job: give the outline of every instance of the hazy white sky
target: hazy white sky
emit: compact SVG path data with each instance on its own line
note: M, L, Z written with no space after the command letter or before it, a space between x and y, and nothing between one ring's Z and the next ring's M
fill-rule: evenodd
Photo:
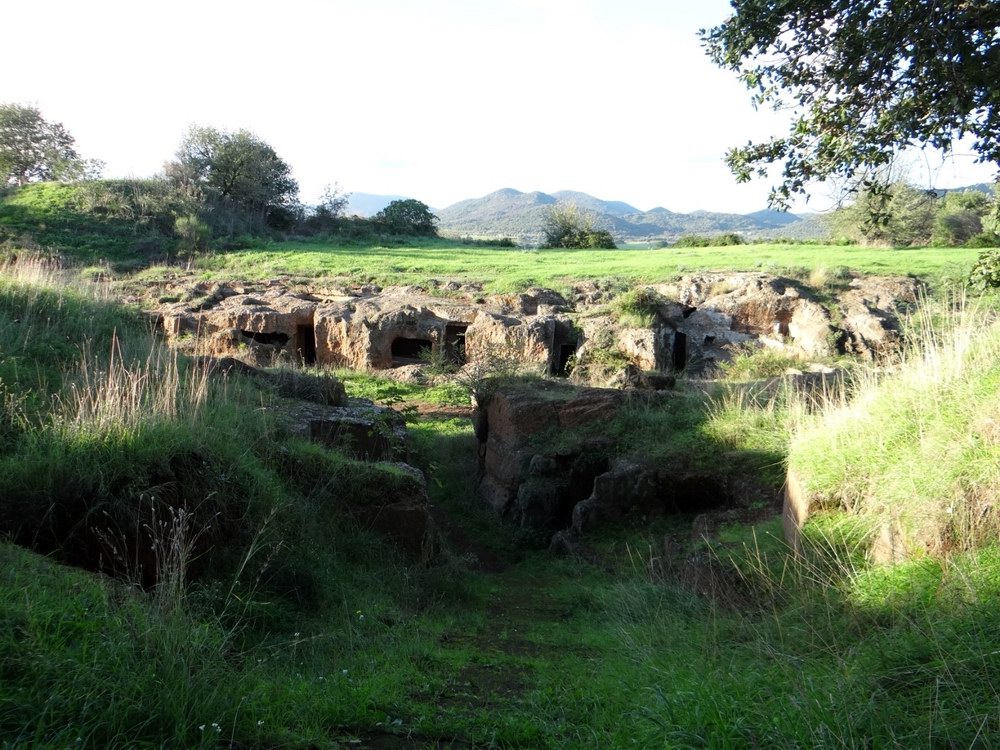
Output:
M624 200L644 209L751 211L764 207L769 184L736 185L721 159L727 147L782 131L780 115L753 111L746 93L730 73L714 68L700 48L696 30L722 21L730 12L727 0L246 0L37 0L5 6L0 102L36 103L46 117L68 126L84 156L105 160L108 176L151 176L173 153L190 123L255 131L291 165L306 202L316 200L324 185L336 182L347 191L409 195L439 208L507 186L526 191L580 190L608 200ZM991 180L994 170L962 156L932 166L939 186ZM829 201L819 192L808 208L827 209Z

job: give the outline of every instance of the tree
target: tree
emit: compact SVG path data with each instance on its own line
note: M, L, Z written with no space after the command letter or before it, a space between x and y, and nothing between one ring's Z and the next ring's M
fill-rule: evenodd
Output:
M548 248L605 249L615 249L616 245L609 231L595 229L593 215L580 210L575 203L559 203L550 207L546 215L543 226L544 240L542 246Z
M271 146L247 130L228 132L209 127L193 126L186 133L176 154L176 161L168 163L165 168L166 175L178 188L198 199L215 215L213 221L217 225L228 225L230 234L243 225L252 231L287 220L297 207L298 184L291 176L291 168L276 153Z
M336 183L332 186L327 184L325 187L321 199L315 210L314 215L324 221L335 221L343 216L349 203L350 198L350 194L344 192Z
M734 14L720 25L700 33L708 54L717 65L735 71L752 92L755 105L771 104L778 108L791 107L796 113L787 136L728 150L726 161L740 183L767 174L767 165L783 162L782 181L771 192L771 205L786 209L793 194L805 194L808 182L835 176L864 180L870 170L888 165L898 150L918 144L948 150L959 137L970 136L980 161L1000 163L1000 99L995 81L1000 80L1000 4L994 0L733 0Z
M342 227L344 215L349 202L350 194L344 193L338 185L326 185L319 202L304 218L299 228L312 232L328 232L337 230Z
M832 230L837 234L868 245L904 247L914 245L925 245L931 240L938 208L938 200L935 194L900 181L886 187L874 185L861 190L852 205L837 211L830 220Z
M84 175L90 166L76 152L74 138L62 124L45 120L37 107L12 104L0 104L0 180L22 186L28 182L72 178Z
M941 199L936 218L931 243L938 246L962 246L974 237L984 232L983 218L993 209L990 196L983 192L974 190L950 191Z
M394 200L373 217L374 222L385 230L393 234L420 236L437 236L436 224L438 219L423 202L414 199Z

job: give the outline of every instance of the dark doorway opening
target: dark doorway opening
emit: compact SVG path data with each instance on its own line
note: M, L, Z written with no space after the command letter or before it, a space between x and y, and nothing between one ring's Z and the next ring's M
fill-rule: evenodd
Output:
M408 338L404 337L398 337L391 343L391 353L393 364L397 365L418 364L422 362L424 357L432 351L432 342L427 339Z
M552 375L564 377L569 376L569 364L571 359L575 354L577 350L576 342L559 345L558 356L555 362L553 362Z
M687 362L687 335L679 331L675 331L673 340L671 360L673 368L679 371L685 369Z
M297 350L304 365L315 365L317 360L317 349L316 344L315 329L313 325L297 325L296 340Z
M247 331L242 331L241 335L258 343L273 346L283 347L287 345L290 339L289 335L282 333L274 333Z
M466 334L469 324L454 323L446 325L445 332L445 353L448 359L455 364L461 365L466 363Z
M609 459L602 455L585 452L575 457L567 466L567 458L556 458L558 468L556 476L557 481L562 488L559 494L557 505L552 509L553 514L549 526L555 530L567 528L572 524L572 515L574 506L592 496L596 477L607 472L609 468Z
M699 513L731 505L733 500L727 490L712 478L703 476L672 477L670 490L666 495L666 502L664 508L667 512L692 514Z

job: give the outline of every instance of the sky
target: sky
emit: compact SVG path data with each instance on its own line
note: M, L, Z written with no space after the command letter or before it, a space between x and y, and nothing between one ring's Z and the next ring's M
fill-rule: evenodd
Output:
M782 133L785 114L751 108L749 96L732 73L714 67L701 48L696 31L722 22L730 12L728 0L244 0L38 0L5 6L0 101L32 104L71 131L83 156L106 161L106 176L151 176L170 158L192 123L228 130L249 129L271 145L292 168L304 202L316 202L325 185L337 183L344 191L413 196L438 209L506 187L527 191L575 190L649 209L749 212L765 207L770 181L737 185L722 161L726 148ZM947 160L915 158L915 181L943 188L992 180L993 170L961 152ZM831 197L821 189L796 210L830 209Z

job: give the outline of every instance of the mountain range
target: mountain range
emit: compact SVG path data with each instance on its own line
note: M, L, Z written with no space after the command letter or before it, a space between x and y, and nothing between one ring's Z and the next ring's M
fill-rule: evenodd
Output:
M537 245L542 241L545 218L553 205L569 202L592 216L595 228L609 230L618 243L672 241L685 234L712 234L736 232L748 237L777 237L814 238L827 236L826 229L818 218L779 212L766 209L748 214L738 214L703 211L680 213L661 207L643 211L625 202L602 200L582 192L564 190L549 194L537 191L527 193L506 187L482 197L464 200L435 212L439 218L439 228L445 234L479 237L510 237L525 245ZM357 193L351 195L348 212L370 216L400 197Z
M660 207L643 211L625 202L601 200L585 193L573 191L560 191L550 194L539 192L525 193L506 187L480 198L461 201L437 212L443 232L477 236L509 236L527 245L536 244L542 239L545 219L551 207L559 203L571 203L591 215L596 228L609 230L618 242L639 242L672 241L685 234L712 234L736 232L748 237L776 236L805 238L826 236L826 231L820 220L766 209L748 214L737 214L702 211L679 213Z

